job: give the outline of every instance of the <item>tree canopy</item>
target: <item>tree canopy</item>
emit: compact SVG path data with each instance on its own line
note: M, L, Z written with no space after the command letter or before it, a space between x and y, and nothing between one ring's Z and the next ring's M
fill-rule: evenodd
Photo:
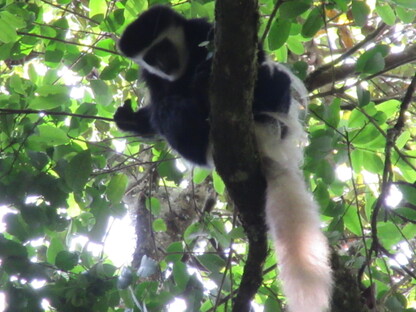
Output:
M138 78L140 68L117 52L117 40L125 27L151 5L168 4L187 18L202 17L214 22L215 0L76 0L38 0L20 1L0 0L0 218L0 308L10 311L231 311L242 279L248 247L245 230L223 181L216 171L189 168L160 140L149 141L121 133L111 120L116 108L130 98L136 108L146 104L146 89ZM333 260L336 282L333 311L416 311L416 105L416 2L412 0L331 0L318 2L310 0L259 0L258 37L271 59L286 65L304 82L310 93L310 104L304 121L310 139L305 149L304 175L321 209L322 225L334 252ZM275 253L269 251L263 267L255 268L263 280L252 301L255 311L283 311L285 303L276 275ZM135 244L133 256L122 264L115 261L108 246L116 220L129 215L138 243L122 235L116 239L119 245ZM229 141L229 149L240 151L242 146ZM243 49L236 38L233 49Z

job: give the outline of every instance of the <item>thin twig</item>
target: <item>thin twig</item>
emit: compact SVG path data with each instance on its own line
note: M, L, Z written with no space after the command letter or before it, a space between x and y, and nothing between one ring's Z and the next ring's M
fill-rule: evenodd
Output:
M395 125L394 128L398 133L395 135L398 135L402 130L405 124L405 114L409 108L411 102L416 88L416 73L415 73L402 101L400 108L399 116Z
M99 22L96 21L86 16L69 9L62 7L58 5L45 0L40 0L43 2L49 5L59 9L65 12L70 13L74 15L84 19L94 24L99 25Z
M87 44L83 44L78 42L69 41L57 38L45 36L37 34L30 33L18 31L17 34L25 36L29 36L38 38L43 39L60 42L67 44L79 46L97 50L109 53L116 55L120 54L116 51L98 47L92 46Z
M99 116L95 116L78 114L63 112L55 112L44 110L21 109L18 110L12 109L0 109L0 113L9 114L43 114L47 115L64 116L77 117L81 118L90 119L102 120L111 122L115 121L111 118L103 117Z
M269 18L265 29L261 38L260 43L263 45L266 38L270 30L271 26L279 8L283 2L283 0L278 0L275 4L275 5L271 14Z

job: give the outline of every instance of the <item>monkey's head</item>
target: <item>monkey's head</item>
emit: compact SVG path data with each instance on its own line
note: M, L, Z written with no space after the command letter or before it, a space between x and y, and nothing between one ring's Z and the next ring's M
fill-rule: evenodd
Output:
M141 66L145 70L159 77L170 81L174 81L180 78L183 74L186 68L188 56L184 27L187 21L186 19L168 7L162 6L155 6L145 12L137 19L126 28L119 41L118 45L121 52L126 56Z

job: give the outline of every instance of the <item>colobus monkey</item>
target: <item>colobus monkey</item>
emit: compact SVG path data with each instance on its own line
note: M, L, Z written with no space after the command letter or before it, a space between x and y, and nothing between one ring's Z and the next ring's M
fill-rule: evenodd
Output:
M253 114L256 125L256 136L267 181L266 206L266 221L274 241L279 260L280 276L290 312L323 312L329 308L332 283L328 244L320 229L318 208L311 194L308 190L299 167L303 158L301 144L305 135L298 118L299 104L291 94L291 88L295 91L300 100L306 102L306 91L301 81L282 66L267 60L263 50L260 46L258 52L258 76L254 92ZM127 104L118 109L114 117L116 124L121 130L130 131L140 136L160 135L166 139L170 146L186 159L196 165L209 166L211 161L209 137L209 111L210 107L208 89L211 66L210 54L203 43L212 39L212 25L203 19L186 19L168 7L155 5L126 28L119 42L119 48L124 55L141 65L143 79L150 92L150 103L136 112Z

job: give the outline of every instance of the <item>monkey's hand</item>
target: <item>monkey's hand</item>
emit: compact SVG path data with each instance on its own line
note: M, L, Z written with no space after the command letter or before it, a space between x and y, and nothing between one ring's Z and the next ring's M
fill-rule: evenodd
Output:
M151 110L149 105L140 109L136 112L133 111L131 104L131 100L129 99L124 102L124 105L119 107L116 112L114 116L114 120L118 128L124 131L132 132L137 135L146 138L158 136L156 131L151 124L150 119Z

